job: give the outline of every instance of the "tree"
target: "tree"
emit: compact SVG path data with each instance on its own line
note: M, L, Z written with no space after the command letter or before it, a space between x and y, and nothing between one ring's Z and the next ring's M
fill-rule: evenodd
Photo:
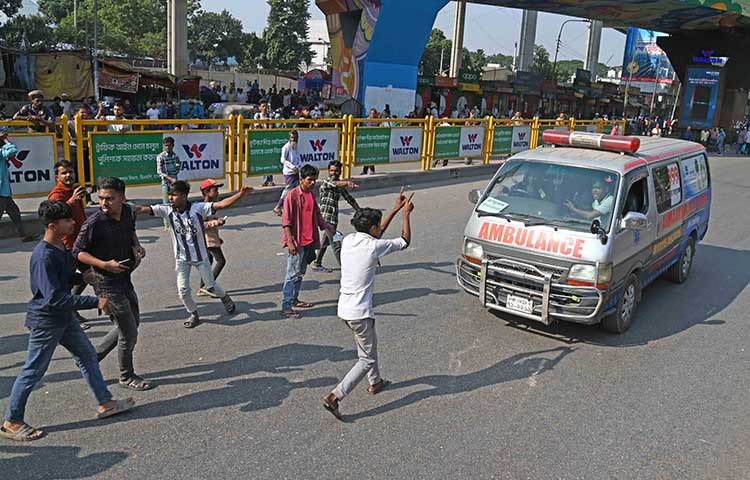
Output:
M434 76L440 74L440 66L441 54L443 57L443 70L447 71L449 67L452 44L451 40L447 39L443 31L434 27L431 31L420 61L421 71L422 75L429 76Z
M0 0L0 12L9 18L15 15L22 6L22 0Z
M227 10L217 13L200 10L190 17L188 28L188 48L192 53L194 57L208 63L225 63L229 57L236 57L239 61L244 54L243 41L245 37L242 31L242 24L240 20L232 16Z
M497 64L504 68L511 68L513 65L513 56L509 55L505 55L500 53L496 53L487 57L487 64Z
M310 18L309 7L309 0L267 0L270 8L267 26L264 30L262 39L266 48L263 58L263 67L284 70L298 70L301 64L310 64L313 55L307 39L309 31L308 22Z
M464 47L462 50L462 54L461 69L473 71L481 71L487 63L487 57L483 49L479 49L473 52Z
M0 27L0 38L5 45L14 48L21 48L24 37L30 50L35 52L53 48L55 45L54 35L45 18L39 15L31 15L29 16L22 15L13 17Z
M560 81L560 73L559 68L555 74L555 68L553 64L550 60L549 52L541 45L535 45L534 50L533 61L530 70L546 80L551 80Z
M247 72L253 71L263 66L265 49L265 45L262 39L253 32L244 35L243 43L244 49L241 58L238 58L240 71Z

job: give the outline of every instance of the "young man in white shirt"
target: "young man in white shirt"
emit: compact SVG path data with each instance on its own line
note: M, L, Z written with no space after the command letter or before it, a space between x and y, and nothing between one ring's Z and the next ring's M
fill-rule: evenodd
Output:
M349 394L366 375L369 383L368 392L374 395L383 390L390 382L380 376L378 364L377 341L373 308L373 295L375 271L379 258L394 252L407 248L411 240L410 215L414 207L412 201L413 193L407 200L404 196L402 187L394 208L383 220L381 211L368 208L360 209L353 217L352 224L358 232L346 236L342 242L341 259L341 287L337 314L354 333L358 354L358 361L334 390L323 397L323 407L340 420L339 402ZM396 214L403 209L403 224L400 238L385 240L381 237Z
M273 210L278 216L282 216L282 208L284 199L288 193L299 185L299 169L301 165L300 155L297 149L299 135L296 130L289 131L289 140L282 148L280 161L285 182L285 186L276 205Z
M146 111L147 115L150 120L158 120L160 116L160 112L155 102L150 102L150 108Z
M205 239L205 218L214 214L217 210L230 207L240 199L253 191L252 187L246 186L233 195L221 201L212 203L200 202L191 203L187 199L191 187L187 182L178 180L169 186L169 205L136 206L138 214L146 213L168 220L172 236L173 247L176 263L178 294L190 316L182 325L186 328L193 328L200 323L197 307L192 297L190 287L190 272L193 266L199 271L205 290L210 296L221 299L227 313L232 313L235 308L234 302L214 278Z

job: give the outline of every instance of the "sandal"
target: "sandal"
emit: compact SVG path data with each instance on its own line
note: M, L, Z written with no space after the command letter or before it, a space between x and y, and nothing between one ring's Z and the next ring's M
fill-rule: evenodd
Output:
M380 381L373 385L369 386L367 390L369 394L374 395L378 394L380 392L392 383L388 380L382 379Z
M282 312L281 313L285 315L287 319L301 319L302 315L295 311L290 309L291 310L282 310Z
M24 423L24 425L16 432L11 431L0 425L0 436L18 442L28 442L40 439L45 436L44 432L29 425Z
M299 301L294 304L294 307L299 308L306 309L313 308L315 304L304 302Z
M153 386L142 378L136 375L125 381L121 380L120 379L119 383L121 387L139 391L152 390Z
M102 419L110 417L118 414L123 413L133 408L136 402L131 398L127 398L116 401L114 406L102 412L97 412L97 418Z
M324 408L340 421L342 420L342 417L338 407L338 400L331 400L327 394L322 400Z
M191 329L199 325L201 322L197 312L193 312L188 319L183 322L183 326L186 328Z

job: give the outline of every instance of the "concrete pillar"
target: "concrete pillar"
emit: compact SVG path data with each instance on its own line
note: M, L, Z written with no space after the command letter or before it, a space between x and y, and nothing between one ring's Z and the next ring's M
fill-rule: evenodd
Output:
M524 10L523 12L520 36L517 69L519 71L529 71L533 61L538 12L529 10Z
M596 72L599 59L603 22L598 20L592 20L589 24L587 38L587 43L586 56L584 64L584 70L590 71L592 81L596 81Z
M450 68L449 77L457 77L459 70L461 67L461 60L463 45L463 40L466 11L466 1L456 1L456 7L454 29L452 45Z
M169 5L168 18L170 22L168 28L170 35L168 42L168 48L171 52L167 55L170 62L168 69L169 73L178 77L186 76L188 72L187 25L187 5L186 0L170 0Z

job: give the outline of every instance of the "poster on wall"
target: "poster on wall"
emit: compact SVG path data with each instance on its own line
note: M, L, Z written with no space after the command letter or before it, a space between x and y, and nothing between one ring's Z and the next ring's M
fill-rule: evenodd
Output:
M55 186L53 167L55 160L55 149L54 136L50 134L36 135L26 135L16 136L11 133L8 138L18 149L17 155L7 158L12 195L21 195L46 194Z

